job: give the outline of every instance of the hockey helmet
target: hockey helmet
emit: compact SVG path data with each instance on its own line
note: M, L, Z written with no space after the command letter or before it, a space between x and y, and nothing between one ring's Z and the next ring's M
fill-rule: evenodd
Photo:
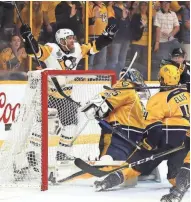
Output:
M127 72L127 68L125 68L121 70L120 74L120 78L122 78L128 81L138 85L142 85L144 82L142 74L136 69L132 68L128 71Z
M138 91L140 93L145 93L141 95L143 97L148 99L151 95L149 90L147 89L141 89L142 86L143 87L147 87L147 86L144 81L142 74L136 69L132 68L128 71L127 72L127 68L125 68L121 70L120 74L120 78L121 78L130 82L140 87L140 89L135 90Z
M66 40L68 36L74 36L74 32L72 30L68 29L60 29L56 32L55 36L57 43L60 44L61 43L61 39L62 39Z
M179 69L175 66L170 64L166 64L168 65L165 65L160 68L158 78L161 84L166 85L177 85L179 83L180 79L180 73Z

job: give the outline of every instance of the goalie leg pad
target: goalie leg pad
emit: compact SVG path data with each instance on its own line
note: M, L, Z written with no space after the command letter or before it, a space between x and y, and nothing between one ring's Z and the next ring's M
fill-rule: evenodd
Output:
M77 129L77 125L72 124L72 125L65 126L63 129L61 129L59 133L60 139L59 145L61 146L70 147L72 146L72 141L75 136L76 138Z
M57 109L53 108L48 108L48 131L49 135L58 135L61 129L63 128L58 117L58 113Z
M56 159L59 160L65 160L70 158L71 159L71 157L69 157L70 153L71 153L71 149L74 137L76 136L77 130L77 125L76 125L72 124L74 125L69 125L64 127L64 129L61 129L59 133L60 138L58 150L56 155Z

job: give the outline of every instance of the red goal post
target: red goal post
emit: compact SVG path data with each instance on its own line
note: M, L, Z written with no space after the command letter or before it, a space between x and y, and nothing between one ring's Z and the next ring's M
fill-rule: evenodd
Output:
M57 75L62 76L71 76L71 75L75 77L92 76L100 76L100 78L103 76L109 76L111 79L111 85L112 85L117 82L116 81L116 76L114 71L102 70L103 71L85 70L87 71L81 70L72 71L66 70L61 71L59 70L47 70L43 72L42 73L42 80L41 84L42 92L42 147L41 145L42 153L42 165L41 163L42 169L42 179L41 190L43 191L48 189L48 89L48 77L57 76ZM101 82L100 80L95 78L95 81L94 80L94 78L92 78L93 82L97 82ZM103 79L103 81L102 80L104 86L105 84ZM88 82L87 80L87 84L88 86Z

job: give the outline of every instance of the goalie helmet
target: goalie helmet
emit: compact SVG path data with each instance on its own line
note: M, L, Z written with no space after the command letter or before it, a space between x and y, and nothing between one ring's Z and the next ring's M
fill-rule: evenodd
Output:
M136 85L136 86L145 87L147 86L144 81L142 74L136 69L132 68L127 72L126 73L127 69L128 68L122 69L120 73L120 78L124 78L123 79L128 81ZM141 89L136 91L144 93L144 95L141 96L147 99L150 97L150 91L147 89L143 89L139 88Z
M126 68L125 68L121 70L120 75L119 77L124 79L128 81L137 85L141 85L145 82L144 81L142 74L137 70L133 68L131 68L128 72Z
M176 66L168 64L169 65L165 65L161 67L159 73L158 77L159 81L162 85L177 85L179 83L180 79L180 72L178 68Z
M58 44L61 44L61 39L66 40L68 36L74 36L74 32L72 30L68 29L60 29L56 32L55 37Z

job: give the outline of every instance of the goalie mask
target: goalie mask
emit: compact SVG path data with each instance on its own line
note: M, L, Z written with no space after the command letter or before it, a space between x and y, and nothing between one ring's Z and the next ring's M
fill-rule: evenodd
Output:
M137 91L143 93L144 93L144 97L143 94L141 96L141 97L146 98L148 99L150 96L150 91L147 89L141 89L141 87L145 87L147 86L144 81L142 74L136 69L132 68L126 73L127 69L125 68L126 69L122 69L120 73L120 78L121 78L128 81L132 83L136 86L139 86L140 88L139 90L135 90Z
M62 46L66 48L65 49L68 51L71 51L73 47L73 45L74 44L70 44L69 37L73 37L70 39L73 39L73 43L74 43L74 32L72 30L68 29L60 29L56 32L55 36L57 43ZM63 42L64 39L64 44Z
M123 79L128 81L137 85L142 85L144 82L142 74L137 70L133 68L131 69L127 72L126 73L127 69L122 69L120 73L120 79Z

